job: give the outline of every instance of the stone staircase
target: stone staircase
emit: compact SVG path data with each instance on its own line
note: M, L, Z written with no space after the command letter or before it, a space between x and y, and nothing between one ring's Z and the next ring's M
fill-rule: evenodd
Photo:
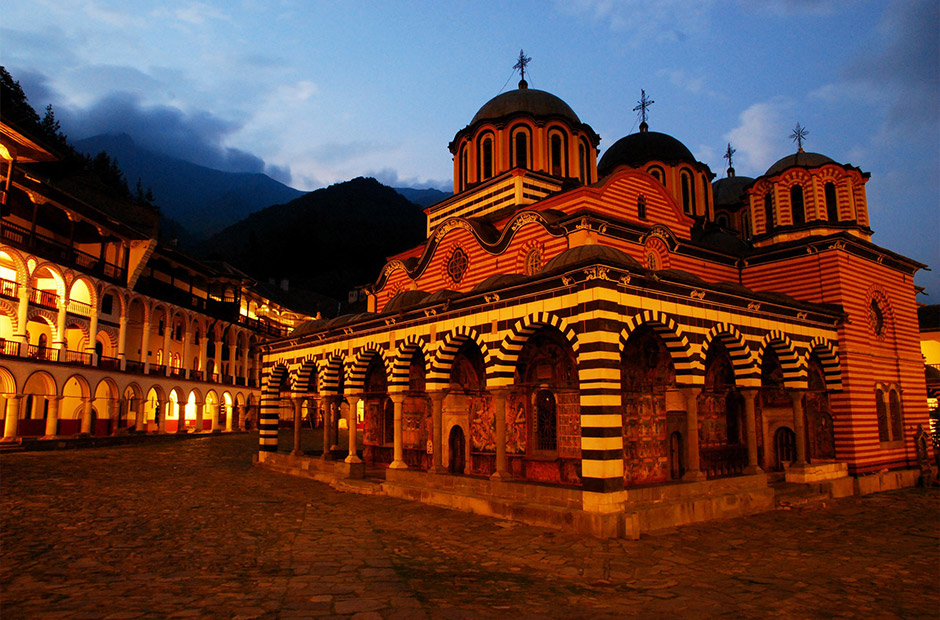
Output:
M824 507L831 498L830 492L819 484L809 483L795 483L786 481L783 473L768 474L768 484L774 491L774 499L776 508L785 510L794 507L818 504Z

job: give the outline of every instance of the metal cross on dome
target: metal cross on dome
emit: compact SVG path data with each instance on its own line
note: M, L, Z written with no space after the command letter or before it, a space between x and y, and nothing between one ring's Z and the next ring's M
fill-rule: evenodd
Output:
M647 119L647 110L655 101L648 99L645 93L645 89L641 89L641 99L637 103L639 104L633 108L633 111L640 111L640 119L642 123L646 123Z
M527 65L532 61L531 57L525 56L524 51L520 49L519 57L516 63L513 67L513 69L519 69L521 74L521 80L525 81L525 69Z
M805 127L801 127L799 121L791 134L791 140L797 142L799 151L803 151L802 144L806 138L809 132Z
M733 167L732 161L732 157L736 150L728 143L726 152L722 157L728 161L728 167L731 168Z

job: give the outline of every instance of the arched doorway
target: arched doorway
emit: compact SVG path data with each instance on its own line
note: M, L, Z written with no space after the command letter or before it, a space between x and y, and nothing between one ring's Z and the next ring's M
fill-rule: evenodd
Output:
M442 414L443 428L460 427L460 448L462 452L457 460L460 464L460 473L489 475L495 468L495 427L492 404L486 390L485 362L480 347L472 340L467 340L459 348L452 362L447 396L444 401ZM455 458L448 440L448 452L443 455L448 463L455 463ZM465 437L463 428L470 437Z
M670 459L671 450L666 438L669 431L666 401L666 391L675 387L675 371L672 359L664 342L649 325L643 325L634 330L625 343L621 356L622 422L624 471L624 484L631 485L664 482L671 478L674 467Z
M836 459L832 414L823 368L817 356L813 354L810 358L808 366L808 389L804 396L804 412L806 421L807 447L807 455L810 461L831 460Z
M723 344L716 340L709 346L705 367L705 386L698 398L699 442L701 470L710 478L714 478L742 473L747 461L747 449L744 434L745 426L743 422L743 398L737 390L733 365L730 355Z
M366 463L387 465L392 462L394 438L393 425L393 405L388 396L388 383L385 365L381 355L374 354L368 365L363 383L363 396L362 400L363 414L363 458Z
M571 345L559 330L553 327L540 327L529 336L520 352L513 380L514 387L507 403L507 452L509 468L513 476L536 481L580 485L580 404L577 368L574 352Z
M465 472L466 460L466 442L463 430L460 426L455 425L450 431L448 443L449 451L449 464L448 469L451 474L462 474Z
M796 457L796 436L794 432L791 428L784 426L780 426L776 431L774 435L774 449L775 454L774 471L783 471L786 464L791 463Z

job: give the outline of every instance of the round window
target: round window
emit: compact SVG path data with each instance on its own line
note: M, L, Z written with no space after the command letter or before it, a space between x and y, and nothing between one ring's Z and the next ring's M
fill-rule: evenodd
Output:
M455 283L459 283L466 271L469 263L467 254L459 247L455 249L450 258L447 265L447 272L451 279Z

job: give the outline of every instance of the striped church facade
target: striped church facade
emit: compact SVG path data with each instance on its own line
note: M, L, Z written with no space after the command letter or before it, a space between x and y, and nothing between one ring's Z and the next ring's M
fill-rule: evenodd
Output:
M823 484L833 496L911 483L918 460L913 435L927 423L926 392L917 328L914 275L923 265L872 244L864 188L869 175L818 154L799 152L781 159L757 180L730 174L720 181L676 139L641 128L613 144L597 164L597 137L562 100L523 84L487 103L450 144L455 163L455 196L429 208L427 241L390 258L368 290L367 312L308 322L264 348L259 461L272 467L317 472L314 477L363 476L367 468L383 471L385 493L537 523L621 536L698 520L752 513L774 507L774 481ZM303 417L321 422L323 454L303 453L299 431ZM289 457L278 443L278 427L294 419L295 445ZM340 420L345 420L346 444L340 447Z

